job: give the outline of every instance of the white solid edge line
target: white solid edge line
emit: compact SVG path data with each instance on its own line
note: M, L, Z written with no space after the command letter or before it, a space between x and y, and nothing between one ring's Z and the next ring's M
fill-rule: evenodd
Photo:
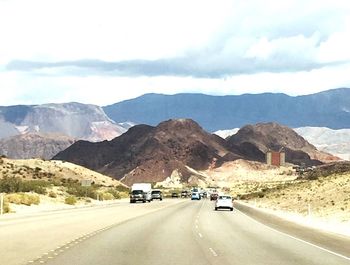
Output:
M270 227L258 221L244 213L239 210L235 208L236 211L245 216L249 218L255 222L266 227L271 230L288 237L301 242L309 245L324 251L329 253L347 260L350 260L350 257L348 257L330 250L319 246L309 242L293 236Z

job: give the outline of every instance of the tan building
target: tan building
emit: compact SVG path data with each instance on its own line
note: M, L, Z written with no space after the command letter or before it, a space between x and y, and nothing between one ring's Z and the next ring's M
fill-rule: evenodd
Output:
M285 153L284 148L281 148L278 152L270 150L266 152L266 163L269 165L280 166L284 166L285 164Z

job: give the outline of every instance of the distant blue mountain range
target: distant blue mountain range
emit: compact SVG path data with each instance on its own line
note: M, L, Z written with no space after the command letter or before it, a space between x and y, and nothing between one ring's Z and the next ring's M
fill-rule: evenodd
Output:
M234 96L212 96L201 94L179 94L173 95L151 94L146 94L137 98L120 102L115 104L103 107L106 114L112 119L117 122L131 121L136 123L152 125L156 125L162 121L175 118L190 118L198 122L202 127L211 132L223 129L239 128L247 124L253 124L261 122L276 122L291 127L301 127L305 126L324 127L328 127L333 129L350 128L350 88L340 88L309 95L292 97L285 94L264 93L262 94L246 94Z

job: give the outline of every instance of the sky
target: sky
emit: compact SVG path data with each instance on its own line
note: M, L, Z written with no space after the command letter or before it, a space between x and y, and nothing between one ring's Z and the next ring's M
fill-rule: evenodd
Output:
M203 93L213 95L237 95L247 93L285 93L292 96L309 94L340 87L350 87L350 1L330 0L285 0L281 1L269 0L175 0L127 0L0 0L0 105L57 103L73 101L101 105L107 105L149 93L173 94L178 93Z

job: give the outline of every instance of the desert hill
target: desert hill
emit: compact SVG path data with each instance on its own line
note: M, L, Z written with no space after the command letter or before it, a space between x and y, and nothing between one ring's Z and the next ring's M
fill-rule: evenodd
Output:
M300 216L307 216L309 219L314 218L324 221L333 223L337 226L349 227L350 217L349 205L350 173L350 162L338 162L336 163L331 163L316 167L313 171L307 172L303 178L278 184L273 186L260 183L259 187L253 192L242 197L250 200L257 206L284 212L289 214L294 218Z
M31 132L49 134L53 133L67 136L76 139L83 139L91 141L95 141L110 140L126 131L126 129L117 124L107 117L102 108L98 106L78 103L64 103L62 104L48 104L28 106L14 106L0 107L0 138L3 138Z
M323 127L302 127L300 128L296 128L294 129L297 133L301 135L308 141L317 147L317 149L322 151L327 152L346 160L350 160L350 129L345 129L333 130L329 128Z
M65 149L75 142L75 140L67 136L55 134L26 133L28 134L23 134L14 136L0 140L0 155L3 155L9 158L16 159L41 158L44 159L51 159L55 155L61 151Z
M16 160L4 158L0 158L0 179L8 177L18 177L24 180L45 180L73 181L79 182L84 179L88 179L93 181L96 184L104 186L125 186L118 181L112 178L93 171L78 165L67 162L59 161L47 161L39 159L30 159Z
M226 141L218 136L207 133L194 120L184 119L164 121L155 127L146 125L136 125L123 135L112 140L99 143L92 143L80 140L53 158L55 159L69 161L111 176L129 185L135 182L145 181L150 182L161 182L174 175L178 175L182 182L188 183L193 175L202 178L201 174L195 172L212 168L220 167L223 163L242 159L265 162L265 153L268 149L285 147L287 151L287 162L298 163L304 162L308 165L322 164L317 158L323 156L333 157L319 151L291 129L274 123L261 124L243 127L236 135Z
M191 120L182 119L165 121L155 127L144 125L138 125L131 128L128 132L117 138L111 141L106 141L99 143L91 143L83 141L79 141L67 149L55 156L54 159L64 160L79 164L97 171L114 177L118 179L123 179L123 182L129 184L140 181L157 182L162 181L173 173L174 169L178 171L182 177L182 181L187 182L188 178L193 174L189 168L200 170L230 160L236 159L241 157L229 151L226 141L218 136L207 133L195 122Z
M230 146L231 150L250 160L254 160L263 162L265 159L265 153L269 150L278 151L282 148L284 148L286 155L286 161L295 164L305 163L307 165L317 165L321 164L321 161L326 162L339 160L339 159L329 154L317 150L315 146L312 145L290 128L274 123L261 123L254 125L248 125L243 127L235 134L227 138L227 140Z

